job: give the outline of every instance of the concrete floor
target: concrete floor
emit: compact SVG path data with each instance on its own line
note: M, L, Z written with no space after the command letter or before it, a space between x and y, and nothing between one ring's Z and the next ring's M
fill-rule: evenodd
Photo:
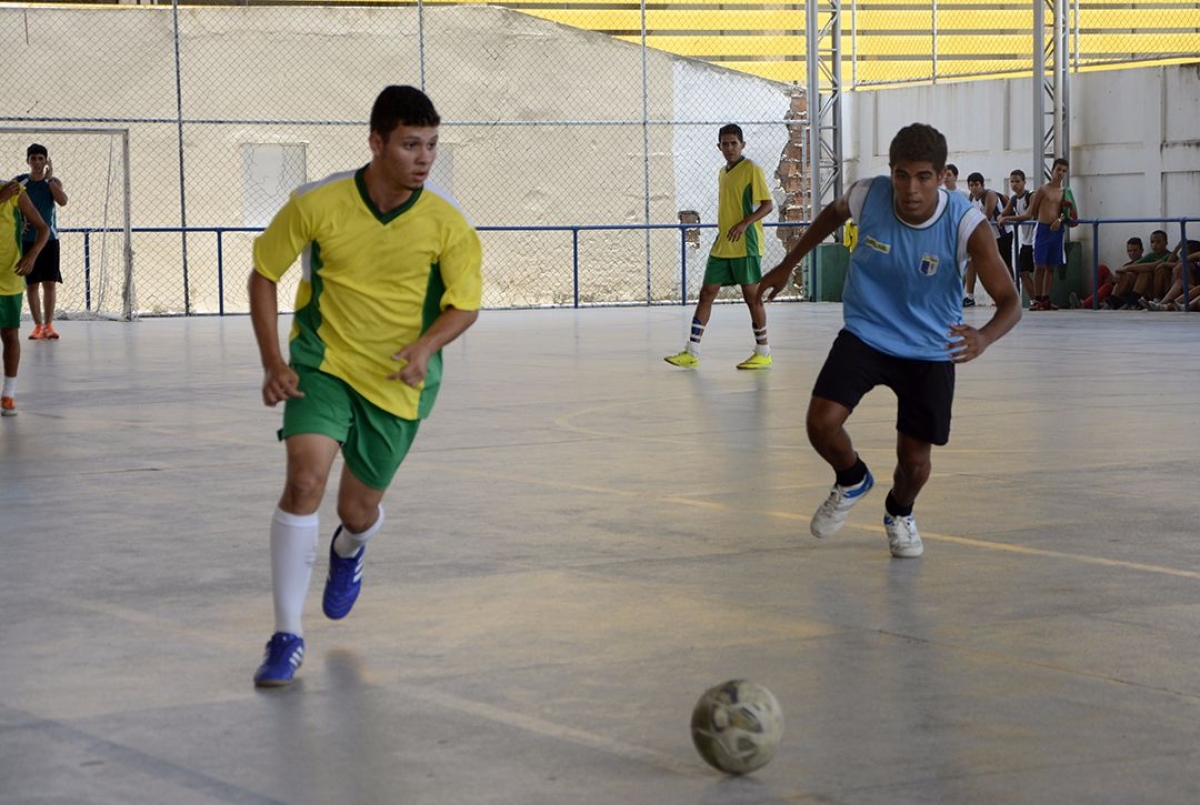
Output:
M832 477L807 444L802 421L811 385L840 322L840 305L791 303L769 308L776 367L767 373L736 372L752 341L744 307L717 307L699 371L673 370L661 358L682 346L691 310L671 308L486 313L468 337L447 349L448 380L440 403L386 499L390 522L368 552L365 593L352 616L335 624L319 614L325 538L306 610L307 660L292 688L257 692L250 680L272 626L266 528L283 479L283 450L273 438L280 414L259 403L260 374L248 319L146 320L135 324L63 322L60 343L25 343L16 416L0 424L0 803L452 803L693 805L791 803L1195 803L1200 797L1200 559L1196 490L1200 444L1200 315L1136 313L1033 313L979 361L960 368L952 444L934 452L934 475L915 509L927 549L923 560L891 560L880 521L894 447L894 398L883 388L868 397L849 423L859 451L883 483L830 541L811 539L807 523ZM704 765L690 744L692 703L705 688L735 676L770 687L787 714L785 741L771 764L747 778L726 778ZM321 513L324 534L335 528L332 497Z

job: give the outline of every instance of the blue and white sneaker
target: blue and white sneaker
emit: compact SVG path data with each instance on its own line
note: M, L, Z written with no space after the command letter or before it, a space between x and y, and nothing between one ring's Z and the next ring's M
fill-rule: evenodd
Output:
M841 529L847 519L849 512L873 487L875 482L869 470L865 477L860 483L853 486L845 486L833 485L828 497L818 508L811 519L810 528L812 535L818 538L825 538L831 536Z
M889 541L889 548L892 555L898 558L917 558L923 554L923 544L913 515L894 517L886 513L883 520Z
M273 634L266 646L264 659L254 675L255 685L259 687L275 687L284 686L290 683L303 660L305 644L303 638L291 633L278 632Z
M365 551L365 545L349 558L341 558L334 549L334 544L338 535L343 529L340 525L331 540L329 566L323 597L323 611L328 618L336 620L344 618L352 609L361 591Z

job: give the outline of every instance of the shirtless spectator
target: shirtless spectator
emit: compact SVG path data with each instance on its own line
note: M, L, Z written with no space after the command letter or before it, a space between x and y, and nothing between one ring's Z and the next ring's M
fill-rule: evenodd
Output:
M1072 195L1064 183L1068 172L1068 160L1057 157L1052 164L1051 179L1034 193L1027 212L1010 217L1014 220L1037 220L1034 244L1034 284L1030 290L1031 302L1030 311L1041 311L1059 309L1050 301L1055 268L1065 265L1065 228L1078 224L1078 212Z

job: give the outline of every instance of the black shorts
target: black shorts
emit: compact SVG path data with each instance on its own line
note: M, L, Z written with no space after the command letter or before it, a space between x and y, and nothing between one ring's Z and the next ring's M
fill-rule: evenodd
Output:
M1033 273L1035 268L1032 245L1020 245L1018 252L1018 268L1021 273Z
M914 439L939 446L948 443L955 382L955 364L950 361L927 361L898 358L876 350L846 330L842 330L837 336L813 389L813 396L840 404L853 411L863 396L880 384L892 388L898 399L897 431Z
M42 282L52 282L61 283L62 279L60 271L60 254L59 241L55 239L50 239L39 253L32 271L26 278L26 286ZM26 252L34 246L33 242L23 243L22 253Z
M1004 263L1011 273L1013 265L1012 262L1012 246L1014 237L1012 232L1003 232L997 240L997 246Z

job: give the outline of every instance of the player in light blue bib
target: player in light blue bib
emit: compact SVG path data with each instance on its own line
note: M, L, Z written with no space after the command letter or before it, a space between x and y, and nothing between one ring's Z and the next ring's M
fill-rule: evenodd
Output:
M898 397L896 464L893 488L886 497L884 523L893 557L920 557L923 547L913 514L915 499L930 476L932 446L948 443L956 364L972 360L1019 322L1021 310L1015 286L999 254L994 233L981 212L962 195L939 188L948 150L944 135L926 124L913 124L902 129L892 141L889 153L890 175L859 181L842 197L824 209L781 263L761 279L762 300L770 301L786 284L801 259L851 217L858 226L858 242L852 255L843 295L844 328L837 337L813 388L806 423L810 443L837 474L834 486L811 520L811 532L820 539L835 534L845 522L850 510L875 485L873 476L855 451L844 424L863 396L877 385L889 386ZM979 329L963 321L961 267L969 258L997 309Z

